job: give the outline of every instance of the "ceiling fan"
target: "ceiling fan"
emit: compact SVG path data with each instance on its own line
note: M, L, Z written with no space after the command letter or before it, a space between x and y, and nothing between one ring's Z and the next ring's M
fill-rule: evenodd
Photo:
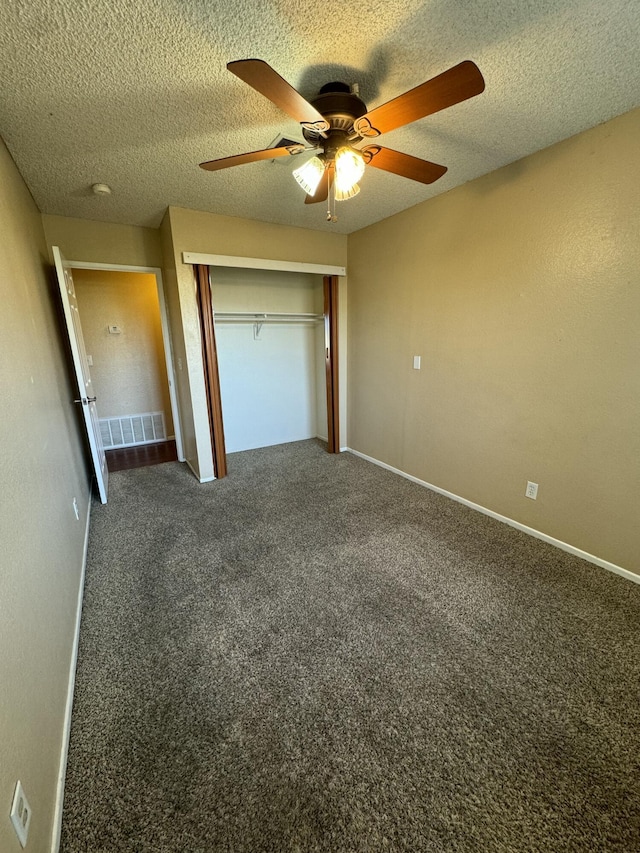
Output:
M293 171L294 176L307 194L304 203L315 203L327 200L331 190L335 200L344 200L359 193L358 183L367 165L426 184L434 182L448 171L446 167L370 142L383 134L480 94L485 88L483 76L473 61L464 61L428 81L369 111L359 96L358 89L339 82L327 83L310 103L262 59L247 59L227 63L228 70L270 100L299 123L308 146L299 142L200 163L200 167L211 172L242 164L310 151L319 153ZM336 220L329 210L326 218Z

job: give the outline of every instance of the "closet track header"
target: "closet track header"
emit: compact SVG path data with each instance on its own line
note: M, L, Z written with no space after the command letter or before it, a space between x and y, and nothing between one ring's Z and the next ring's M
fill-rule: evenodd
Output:
M272 259L268 259L187 252L182 252L183 264L194 264L251 269L261 269L318 274L325 276L346 276L346 267L333 265L298 262Z

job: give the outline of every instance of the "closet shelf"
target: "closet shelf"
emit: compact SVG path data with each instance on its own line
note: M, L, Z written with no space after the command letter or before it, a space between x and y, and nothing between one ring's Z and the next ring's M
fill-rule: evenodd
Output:
M263 312L234 312L214 311L214 318L216 322L226 323L230 322L241 323L261 324L266 323L283 323L316 322L324 320L324 314L303 313Z

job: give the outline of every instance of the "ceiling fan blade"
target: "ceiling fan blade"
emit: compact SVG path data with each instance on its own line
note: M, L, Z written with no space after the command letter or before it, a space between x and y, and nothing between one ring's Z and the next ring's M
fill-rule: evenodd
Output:
M305 200L305 204L311 204L326 201L328 196L329 190L333 183L334 175L334 170L331 165L327 165L314 195L312 196L306 195Z
M467 60L388 102L372 110L354 122L354 131L364 138L371 138L398 128L470 98L481 93L485 87L484 78L474 62Z
M366 163L374 167L426 184L432 183L444 175L447 171L447 167L424 160L390 149L375 145L370 145L360 150Z
M201 168L210 171L215 171L235 166L262 160L267 160L287 155L292 155L300 153L305 150L305 146L301 144L296 145L264 149L257 151L241 154L204 162L199 164Z
M228 70L271 101L295 120L309 129L323 132L329 128L329 124L319 111L308 102L283 78L263 60L255 59L245 59L231 62L227 64Z

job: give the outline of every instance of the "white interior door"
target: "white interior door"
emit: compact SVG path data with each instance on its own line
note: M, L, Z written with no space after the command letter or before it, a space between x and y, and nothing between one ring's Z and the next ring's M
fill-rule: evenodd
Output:
M107 503L108 471L100 430L96 406L96 398L94 394L83 337L71 271L57 246L52 247L67 331L78 389L78 402L82 408L83 418L89 443L91 456L101 502Z

